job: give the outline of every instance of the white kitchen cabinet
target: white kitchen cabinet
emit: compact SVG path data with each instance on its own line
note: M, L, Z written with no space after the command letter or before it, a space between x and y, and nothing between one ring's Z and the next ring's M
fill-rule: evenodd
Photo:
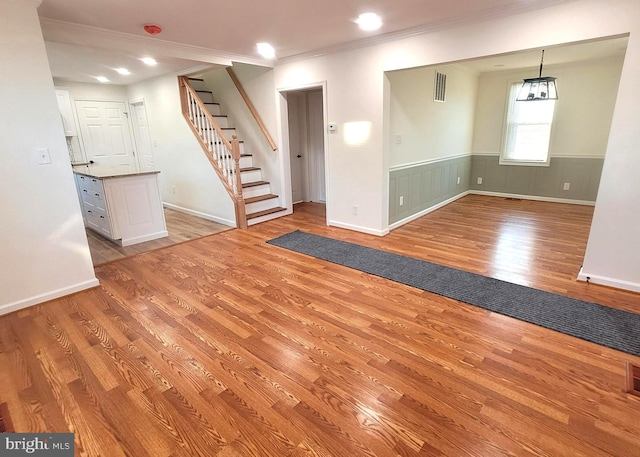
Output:
M62 119L65 136L70 137L74 137L78 136L75 118L73 112L69 91L64 89L56 89L55 91L59 109Z
M162 203L157 182L157 172L138 172L134 171L124 172L107 167L85 166L74 169L78 192L83 212L85 226L122 246L126 246L163 237L168 236Z

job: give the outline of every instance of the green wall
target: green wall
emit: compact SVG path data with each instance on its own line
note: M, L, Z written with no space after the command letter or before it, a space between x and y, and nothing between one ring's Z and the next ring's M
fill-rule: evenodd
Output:
M389 223L392 224L414 215L422 211L435 206L445 201L469 190L469 184L471 168L471 156L464 156L420 165L392 170L389 177ZM400 206L400 196L404 203Z
M599 186L604 158L551 157L550 166L528 166L500 165L498 156L474 155L472 160L471 175L469 186L471 190L561 199L574 200L584 202L595 202ZM569 190L564 190L564 183L569 183ZM478 184L478 178L482 178L482 184Z

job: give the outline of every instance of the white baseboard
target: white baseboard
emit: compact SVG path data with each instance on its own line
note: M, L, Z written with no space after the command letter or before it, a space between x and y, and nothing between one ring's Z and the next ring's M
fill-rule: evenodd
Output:
M186 208L176 205L165 202L163 202L163 206L171 209L202 218L208 220L232 227L236 227L236 223L235 220L229 220L197 211Z
M384 236L389 233L389 229L381 230L377 230L366 227L349 224L344 223L337 221L330 220L327 225L336 227L350 230L360 232L377 236Z
M527 200L543 201L547 202L562 203L590 206L595 206L596 202L592 201L577 200L569 199L563 199L550 197L538 196L515 194L505 193L486 191L475 190L471 190L467 193L477 195L492 196L510 198L515 198Z
M97 278L93 278L93 279L62 288L51 291L11 303L0 305L0 315L6 314L45 302L88 289L99 286L99 282Z
M149 234L142 236L130 238L124 238L117 243L124 247L132 245L161 238L168 236L168 231L164 230L164 231L157 232L152 234Z
M640 284L628 281L592 274L586 272L581 268L577 278L578 280L612 287L620 289L627 290L634 292L640 292Z
M393 230L399 227L415 220L425 215L438 209L451 203L456 200L461 198L469 194L469 190L464 192L444 201L399 221L394 223L389 226L389 230Z

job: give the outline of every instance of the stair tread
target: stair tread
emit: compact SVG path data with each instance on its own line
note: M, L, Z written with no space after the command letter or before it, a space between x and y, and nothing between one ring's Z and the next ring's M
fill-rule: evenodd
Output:
M254 203L271 199L279 197L277 196L279 195L271 194L265 194L259 196L247 198L244 199L246 205L247 204Z
M235 127L218 127L222 130L225 131L229 131L233 130L234 131L236 130ZM210 130L214 129L212 126L206 125L202 127L201 128L201 129L206 130ZM241 140L240 140L238 141L243 141Z
M278 212L287 210L285 209L287 208L277 207L269 209L245 215L247 219L251 219L259 217Z
M258 167L246 167L244 168L240 168L240 172L256 171L262 169Z
M263 185L267 185L270 183L267 181L255 181L253 182L243 183L242 186L244 188L253 187Z
M252 154L244 153L245 154L240 154L240 157L252 157ZM223 158L230 158L230 155L228 154L220 156Z

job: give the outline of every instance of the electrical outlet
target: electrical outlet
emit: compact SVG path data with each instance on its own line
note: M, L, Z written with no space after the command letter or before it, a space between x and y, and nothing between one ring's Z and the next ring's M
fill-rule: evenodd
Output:
M357 205L353 205L352 209L352 213L353 215L357 215L358 213L358 207Z
M566 191L570 190L570 183L564 183L563 188L564 191Z
M400 196L399 199L399 205L402 206L403 206L403 196Z
M172 194L175 194L176 193L176 189L175 185L172 185L171 188Z
M461 181L461 178L459 177L457 177L457 184L459 185Z
M48 149L49 148L39 148L41 149L37 149L35 153L37 157L37 163L41 165L46 164L50 164L52 163L50 153Z
M399 134L395 136L395 144L399 145L402 144L402 135Z
M478 177L477 180L477 184L481 185L483 183L483 179L482 177Z

